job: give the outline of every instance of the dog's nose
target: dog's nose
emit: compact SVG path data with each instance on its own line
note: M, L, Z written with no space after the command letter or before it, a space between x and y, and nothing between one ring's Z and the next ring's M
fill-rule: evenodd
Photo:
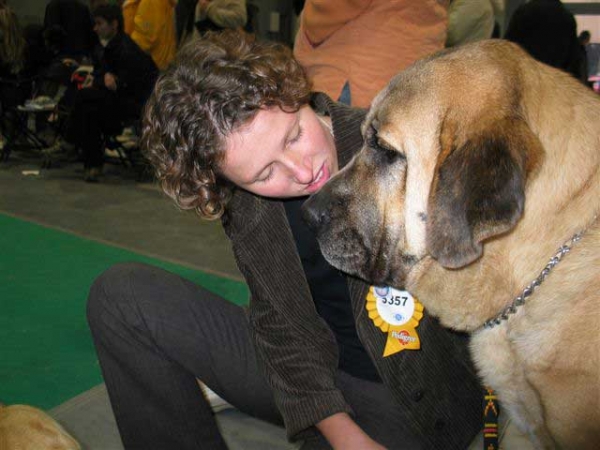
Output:
M328 224L330 220L329 207L329 196L322 192L313 195L302 205L302 216L309 228L313 231L317 231Z

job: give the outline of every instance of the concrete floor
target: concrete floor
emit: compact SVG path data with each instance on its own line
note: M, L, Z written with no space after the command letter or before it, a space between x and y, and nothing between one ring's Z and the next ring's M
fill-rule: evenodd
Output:
M0 162L0 211L44 225L60 229L91 239L112 244L146 255L235 279L242 280L235 264L228 241L218 221L212 222L204 220L191 211L182 211L152 182L136 183L134 170L119 165L107 164L102 182L95 184L82 182L83 169L80 163L72 163L49 169L40 169L41 159L34 154L22 152L12 154L8 162ZM23 175L24 171L39 171L39 175Z

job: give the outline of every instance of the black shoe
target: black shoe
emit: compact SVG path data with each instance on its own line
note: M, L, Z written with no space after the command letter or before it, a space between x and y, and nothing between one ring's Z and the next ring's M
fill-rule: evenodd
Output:
M93 167L95 168L86 169L84 177L84 181L90 183L97 183L101 180L99 178L101 174L101 168Z

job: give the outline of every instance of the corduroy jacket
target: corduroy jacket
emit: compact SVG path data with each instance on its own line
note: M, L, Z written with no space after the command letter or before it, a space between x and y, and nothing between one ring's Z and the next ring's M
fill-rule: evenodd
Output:
M323 319L317 314L282 201L258 197L239 189L232 197L223 220L225 230L231 241L238 266L247 281L251 294L248 316L259 361L275 394L275 399L285 422L288 435L291 439L300 438L317 422L335 413L352 411L334 382L338 364L338 348L333 334ZM422 442L422 448L437 449L465 449L482 426L482 389L471 363L468 351L468 337L445 330L426 312L417 329L421 342L421 350L406 350L384 358L383 351L387 337L369 319L364 304L369 285L353 277L347 277L358 336L372 359L384 383L389 387L396 401L406 412L405 416L396 418L382 417L381 420L403 420ZM360 127L366 112L335 103L324 94L315 94L312 105L316 112L331 117L340 166L344 166L362 146Z

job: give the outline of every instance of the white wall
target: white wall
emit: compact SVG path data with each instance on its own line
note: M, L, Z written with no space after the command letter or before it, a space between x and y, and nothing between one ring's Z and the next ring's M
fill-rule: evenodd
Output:
M579 33L584 30L590 31L591 35L591 43L600 43L600 15L574 15L577 22L577 28ZM564 4L573 3L587 3L600 5L600 1L596 0L562 0Z

